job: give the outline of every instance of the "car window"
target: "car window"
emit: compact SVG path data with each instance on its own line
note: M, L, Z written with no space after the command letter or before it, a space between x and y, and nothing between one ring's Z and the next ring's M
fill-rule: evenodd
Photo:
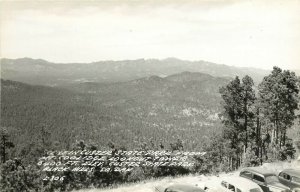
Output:
M281 172L279 175L279 177L280 177L286 180L291 180L291 176L285 173Z
M240 173L240 176L248 178L251 178L252 176L252 174L251 173L247 171L244 171Z
M300 184L300 178L293 176L291 180L291 181L295 183Z
M284 179L288 180L292 180L291 179L290 175L286 174L283 175Z
M253 180L261 182L265 182L265 179L262 177L254 174L253 176Z
M228 189L234 192L235 192L235 187L233 185L229 184L228 187Z
M280 177L284 178L285 173L282 172L279 174L279 178Z

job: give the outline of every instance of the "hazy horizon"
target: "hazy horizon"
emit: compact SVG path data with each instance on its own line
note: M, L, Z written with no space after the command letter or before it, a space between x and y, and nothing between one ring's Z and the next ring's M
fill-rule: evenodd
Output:
M271 70L273 66L278 66L284 69L299 69L300 63L300 1L285 1L281 0L269 1L237 1L233 0L227 1L218 0L210 1L160 1L156 0L148 1L130 1L125 1L30 1L1 1L1 7L0 20L1 24L0 53L1 58L38 58L57 63L88 63L109 60L164 59L169 58L177 58L181 60L196 61L205 61L239 67L251 67Z
M277 65L272 66L272 68L270 69L264 69L259 67L251 66L236 66L228 64L219 63L215 63L210 61L202 60L191 60L183 59L175 57L170 57L158 59L159 58L142 58L132 59L114 60L101 60L89 62L54 62L46 59L40 58L23 57L19 58L8 58L0 57L0 59L10 59L14 60L21 59L28 59L39 60L43 60L50 63L55 64L61 64L65 65L74 64L88 64L100 62L110 62L108 61L117 62L127 61L146 60L157 60L161 61L169 59L174 59L182 61L193 62L205 62L212 63L218 65L225 65L230 67L243 68L250 68L254 69L271 71L271 69ZM279 66L277 66L284 70L292 70L290 71L296 70L297 72L300 71L300 67L292 68L286 68Z

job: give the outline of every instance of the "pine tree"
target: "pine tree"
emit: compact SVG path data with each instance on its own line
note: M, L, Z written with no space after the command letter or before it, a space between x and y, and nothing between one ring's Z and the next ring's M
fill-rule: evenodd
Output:
M255 94L255 92L253 88L254 84L252 79L250 76L246 75L242 80L242 92L243 106L244 126L244 147L245 147L244 151L245 153L248 147L249 137L248 132L250 131L247 129L251 128L251 133L254 133L253 128L254 113L255 109L254 104L256 99ZM253 139L254 134L253 134L249 136L251 137L249 138Z
M230 148L235 152L231 154L230 160L235 163L234 167L237 168L240 164L239 160L241 152L243 151L243 147L241 147L242 140L242 136L244 129L244 125L242 122L243 116L244 118L243 111L243 102L242 91L243 89L239 77L234 78L230 83L224 87L220 87L220 92L223 100L223 104L224 110L222 114L222 121L225 127L224 126L223 134L224 138L230 141Z
M297 78L294 72L290 72L289 70L283 71L278 67L274 67L270 75L266 76L263 80L259 85L259 102L261 107L261 111L263 115L271 124L265 125L271 128L273 132L272 136L272 140L281 147L285 145L286 141L286 133L287 129L291 127L296 117L295 112L298 108L299 94L298 96L299 91L298 82Z
M235 153L231 158L235 163L236 168L241 164L243 159L241 155L246 152L248 147L248 143L253 143L249 140L253 140L256 133L255 132L254 124L255 118L254 111L255 113L255 103L256 99L255 92L253 88L254 84L252 79L249 75L242 78L242 83L238 76L233 80L226 86L221 88L220 91L223 101L224 112L222 113L223 123L225 126L224 131L224 138L229 140L231 143L231 149L233 149Z

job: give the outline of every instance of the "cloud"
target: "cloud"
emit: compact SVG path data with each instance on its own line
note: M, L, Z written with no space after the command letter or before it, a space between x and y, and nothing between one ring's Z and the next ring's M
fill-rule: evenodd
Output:
M175 57L192 60L205 60L237 66L252 66L270 69L274 64L286 68L295 68L299 65L300 33L300 1L247 1L215 1L94 1L77 1L41 2L7 2L2 6L1 23L1 55L9 58L24 57L42 58L57 62L88 62L100 60L114 60L144 58L158 58Z

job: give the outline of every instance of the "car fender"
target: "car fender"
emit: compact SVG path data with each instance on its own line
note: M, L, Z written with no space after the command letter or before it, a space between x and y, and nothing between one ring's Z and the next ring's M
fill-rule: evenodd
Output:
M300 192L300 188L295 188L291 191L296 192Z

